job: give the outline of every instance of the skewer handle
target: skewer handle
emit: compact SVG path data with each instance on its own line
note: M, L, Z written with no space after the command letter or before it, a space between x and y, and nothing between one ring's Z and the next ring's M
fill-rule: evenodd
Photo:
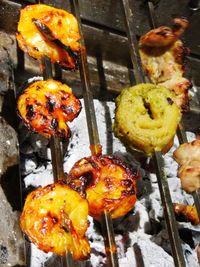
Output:
M110 267L119 267L118 259L117 254L117 250L114 238L114 233L112 219L110 213L105 210L102 216L101 221L101 227L104 239L105 248L108 261Z
M177 223L175 217L173 206L171 198L167 180L164 173L163 168L163 159L161 153L161 152L154 151L153 158L155 166L158 183L160 193L164 211L166 223L168 231L170 241L172 250L172 252L175 264L176 267L186 267L182 249L178 231Z

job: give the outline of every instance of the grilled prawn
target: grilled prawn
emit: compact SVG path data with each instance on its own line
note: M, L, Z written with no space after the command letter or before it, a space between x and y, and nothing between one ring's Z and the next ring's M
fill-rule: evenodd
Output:
M49 138L52 136L69 137L70 131L67 122L71 121L78 116L81 109L81 104L79 100L74 96L70 88L66 85L61 83L61 82L49 79L45 81L37 81L28 86L23 93L19 96L18 101L18 110L19 114L28 128Z
M189 143L185 143L179 146L174 152L173 156L174 158L180 166L179 165L178 175L180 178L182 187L186 192L191 193L200 188L200 140L195 140Z
M187 111L189 108L189 101L188 90L191 86L191 82L183 77L184 73L184 66L183 61L185 56L189 53L188 49L184 47L182 41L179 39L188 25L187 20L178 18L176 17L174 26L171 28L163 26L152 30L140 38L140 53L142 61L143 66L146 72L150 79L153 83L165 86L175 92L176 96L175 100L177 105L181 107L182 111Z
M63 10L59 9L49 6L41 4L36 4L34 5L30 5L21 10L19 23L18 24L18 32L16 36L20 47L23 51L28 53L32 57L36 59L41 59L46 56L46 57L50 58L53 63L57 63L65 68L70 69L75 69L78 58L78 55L80 51L80 42L79 44L80 37L77 20L73 15ZM69 49L67 50L60 45L52 40L50 39L60 40L58 41ZM43 28L43 32L38 29L36 23L41 24ZM46 37L50 30L51 39L47 38ZM75 57L72 56L72 53L77 56Z
M98 220L101 216L105 210L111 213L112 218L116 218L124 215L128 212L133 208L136 201L136 180L137 176L129 166L128 166L119 159L114 157L103 155L105 156L94 156L83 158L76 163L72 168L67 178L67 181L70 186L81 194L85 194L89 204L89 214L93 217Z
M87 217L88 215L88 204L86 200L82 198L79 194L62 182L59 182L42 188L38 188L29 194L26 200L20 220L20 225L24 233L28 236L30 240L42 250L46 252L52 252L60 255L64 255L69 251L70 251L74 259L78 260L85 259L89 256L90 251L90 247L85 235L88 225Z

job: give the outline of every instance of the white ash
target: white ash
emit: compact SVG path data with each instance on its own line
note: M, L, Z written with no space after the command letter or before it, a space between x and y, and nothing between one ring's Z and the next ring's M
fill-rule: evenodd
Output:
M114 222L120 267L129 267L140 266L138 263L142 262L142 266L163 267L167 267L174 266L173 259L170 254L170 250L169 239L166 233L162 206L157 181L155 174L147 172L139 167L142 165L130 154L117 138L113 137L112 126L115 104L112 102L102 102L94 100L100 139L104 154L115 154L124 159L138 169L139 169L144 179L138 182L138 191L140 196L133 211L124 219ZM24 146L31 146L32 152L28 149L22 166L23 172L26 176L24 179L26 187L32 186L34 187L43 186L53 182L52 166L48 160L50 159L50 151L43 144L47 145L44 140L40 142L38 135L32 134L24 142ZM64 160L64 169L67 173L76 161L83 157L90 156L88 133L84 107L77 119L70 124L72 134ZM165 166L165 172L167 176L173 202L177 202L187 204L193 204L193 199L180 188L180 181L177 177L177 164L172 158L172 154L178 145L178 141L175 137L174 145L170 151L164 156ZM84 264L88 267L97 267L106 266L106 260L103 239L98 229L94 225L92 218L89 218L90 224L87 233L91 246L92 251L90 260ZM34 245L30 245L33 250L30 267L47 266L59 266L58 259L51 254L47 254L39 250ZM195 249L182 241L183 248L187 261L187 266L192 267L198 266ZM188 230L192 229L194 244L198 244L200 228L193 226L189 223L179 223L179 228ZM195 137L193 133L186 133L189 141L193 140ZM41 164L35 155L36 154L43 158L45 163ZM24 154L26 149L22 149ZM141 256L139 260L138 252Z

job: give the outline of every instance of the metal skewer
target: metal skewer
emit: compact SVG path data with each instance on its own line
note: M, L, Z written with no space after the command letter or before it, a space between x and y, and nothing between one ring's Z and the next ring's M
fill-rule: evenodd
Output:
M54 182L55 182L59 180L64 180L63 160L63 154L62 152L60 138L55 136L52 136L50 142L51 153L53 170ZM51 61L46 57L42 60L42 66L43 76L44 80L51 79L53 78Z
M173 256L175 264L175 266L182 267L186 266L185 263L183 253L179 236L178 231L177 223L175 219L175 216L172 202L168 185L168 183L163 170L163 159L161 153L162 152L154 151L153 156L159 188L161 196L162 205L163 205L166 222L169 237ZM134 16L130 8L129 0L121 0L122 4L122 8L124 15L126 29L130 48L130 49L134 51L130 51L132 61L136 74L137 72L136 79L136 83L145 82L145 77L139 53L138 46L136 38Z
M100 145L99 136L96 119L93 98L90 81L86 50L83 34L81 18L80 17L79 5L78 0L70 0L71 5L72 9L72 13L75 15L78 22L80 35L81 37L80 42L81 46L80 57L80 74L83 87L83 95L86 114L87 123L89 136L91 151L93 155L99 155L99 149ZM109 212L105 210L102 216L101 221L101 226L104 239L106 253L109 264L110 267L117 267L119 266L118 262L117 251L115 240L112 220L111 216Z
M56 182L59 180L65 180L64 178L63 159L63 155L61 147L61 142L59 137L53 136L50 141L50 147L51 151L52 163L53 172L54 182ZM42 61L42 68L43 76L44 80L51 79L53 78L52 70L52 66L50 61L46 56ZM61 263L63 267L73 267L73 261L72 256L70 252L67 252L65 256L61 257Z
M60 138L56 137L53 136L50 141L51 154L52 160L52 164L53 172L54 182L57 182L59 180L64 180L63 158L63 156L61 146ZM45 80L49 79L53 79L52 68L52 66L50 60L46 57L44 58L43 58L41 62L41 66L43 78ZM61 265L64 267L73 267L74 265L72 256L70 252L67 252L65 256L61 257ZM38 0L37 3L39 4L43 1Z
M54 182L56 182L59 180L64 180L63 158L60 140L60 138L56 137L52 137L50 141L50 143L52 162L53 172ZM42 65L42 73L44 80L53 78L52 70L52 66L50 61L47 57L43 58L43 59L41 63ZM61 257L61 263L63 267L73 267L73 260L71 255L72 254L68 252L65 256ZM35 1L39 4L43 2L44 1L39 0Z
M180 144L186 143L188 142L186 133L183 126L183 123L179 123L177 131L177 136ZM194 203L196 207L199 219L200 221L200 188L198 189L192 193L193 199L194 199ZM156 24L154 12L152 14L152 12L154 8L153 4L150 0L148 6L152 8L149 8L149 12L150 16L151 24L154 25L154 28L157 27L157 22ZM190 1L194 4L200 1Z

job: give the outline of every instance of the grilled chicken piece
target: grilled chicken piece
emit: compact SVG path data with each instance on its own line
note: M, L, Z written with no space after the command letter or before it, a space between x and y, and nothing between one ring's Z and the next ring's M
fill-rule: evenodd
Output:
M174 158L180 166L178 171L178 175L180 178L182 187L186 192L191 193L195 191L199 188L200 188L200 140L196 140L189 143L185 143L179 146L174 152L173 156Z
M112 218L116 218L124 215L128 212L133 208L136 201L136 181L137 175L128 165L124 163L119 159L112 156L102 155L104 156L93 156L80 159L73 167L69 173L67 180L68 184L75 190L84 195L85 193L89 204L89 214L96 219L99 220L104 211L105 210L111 213Z
M186 221L188 221L195 225L199 224L200 223L199 220L197 211L195 207L193 206L186 205L175 203L174 202L174 207L175 213L179 216L183 216Z
M165 48L174 44L180 37L188 26L188 21L185 19L179 18L175 18L174 20L174 24L172 27L172 28L164 26L162 26L158 28L152 30L147 33L140 38L140 46L143 47L151 47L154 49L155 47L160 48L162 47Z
M63 182L57 182L57 183L49 185L45 187L36 189L29 194L26 200L20 220L20 225L23 231L38 248L46 252L52 252L61 255L65 255L69 250L75 260L80 260L88 258L90 251L90 246L85 236L88 225L87 217L88 215L88 204L86 200L82 198L79 194L70 188Z
M189 107L189 101L188 90L191 86L191 82L183 77L184 73L184 63L183 65L184 58L189 52L189 50L183 46L183 44L179 38L186 28L187 28L188 24L187 20L178 18L176 18L174 26L171 28L162 26L147 33L140 38L139 46L140 44L140 53L142 61L143 66L146 73L150 79L153 83L165 86L175 92L176 96L176 100L177 105L181 107L182 111L188 111Z
M34 5L30 5L21 10L19 23L18 24L18 32L16 36L20 47L23 51L28 53L32 57L36 59L41 59L46 56L51 59L52 62L60 64L63 67L69 69L74 69L76 66L80 49L80 42L79 44L80 37L77 20L73 15L63 10L59 9L49 6L41 4L36 4ZM57 43L47 38L46 39L47 29L51 31L51 39L57 40L70 49L77 55L76 59L68 52L61 46ZM44 27L44 34L40 31L34 22L40 22Z
M23 93L19 96L18 101L18 112L27 127L36 132L49 138L52 136L58 136L68 138L70 134L70 131L67 122L72 120L77 117L81 109L81 104L79 100L74 96L70 88L66 85L54 80L50 79L45 81L37 81L28 86Z

